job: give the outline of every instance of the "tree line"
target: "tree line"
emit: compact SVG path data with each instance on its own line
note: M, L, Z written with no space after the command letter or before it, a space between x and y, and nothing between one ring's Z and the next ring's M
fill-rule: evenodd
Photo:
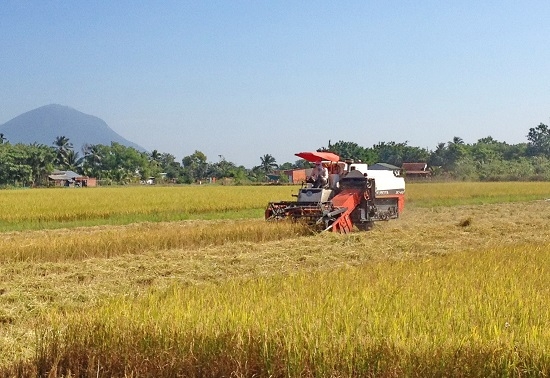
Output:
M68 137L62 136L57 137L50 146L36 143L30 144L11 144L4 134L0 134L0 187L24 187L47 186L52 184L48 177L55 171L73 171L83 176L95 177L101 185L144 183L153 178L156 182L166 182L184 184L211 181L219 181L240 184L266 181L267 175L273 172L278 166L271 155L267 154L261 158L261 164L251 169L240 166L228 161L220 154L218 162L208 162L206 154L197 151L179 161L171 153L162 153L157 150L145 152L113 142L109 145L96 144L85 145L80 152L75 150Z
M447 143L439 143L434 150L411 146L406 143L384 142L379 143L370 148L364 148L353 142L340 141L319 149L334 152L340 156L362 161L372 164L378 162L388 163L400 167L405 162L426 162L434 177L463 180L498 181L539 180L550 180L550 128L541 122L538 126L529 129L526 143L512 144L498 141L490 136L483 138L472 144L467 144L461 137L455 137Z
M143 182L152 179L175 183L193 183L209 181L228 182L235 184L243 184L269 181L278 171L300 168L309 168L310 164L303 159L278 165L273 155L267 154L260 157L259 165L249 169L230 162L220 155L217 162L210 162L204 153L197 151L178 162L173 154L156 151L144 152L114 142L109 145L85 145L80 152L74 150L72 143L64 136L57 137L50 146L42 144L11 144L4 135L0 133L0 186L46 186L50 184L48 177L55 170L70 170L82 175L97 178L101 184L126 184ZM526 143L512 144L498 141L489 136L469 145L459 136L446 143L439 143L434 150L412 146L407 143L381 142L371 147L363 147L352 141L328 142L327 146L316 150L334 152L342 158L373 164L379 162L387 163L400 167L405 162L426 162L435 177L464 180L500 181L509 180L550 180L550 128L541 122L538 126L529 129ZM279 178L281 183L289 180L282 173Z

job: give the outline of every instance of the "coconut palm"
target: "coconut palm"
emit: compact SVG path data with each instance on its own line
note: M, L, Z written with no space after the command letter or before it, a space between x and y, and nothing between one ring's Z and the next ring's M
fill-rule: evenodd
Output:
M158 167L159 166L161 165L162 154L157 150L155 148L148 156L149 162L153 165Z
M66 158L66 168L69 170L76 171L80 173L82 173L82 165L84 161L84 157L80 157L78 152L76 152L73 150L68 150Z
M278 166L276 162L276 160L273 156L269 154L266 154L262 157L260 157L261 161L260 165L255 168L257 168L266 174L268 174L274 171Z
M102 154L100 145L96 145L86 144L83 148L83 163L82 167L85 174L94 176L99 178L101 170L102 159L103 155Z
M265 179L267 180L267 175L274 171L278 166L275 159L272 155L268 154L263 155L265 156L260 157L261 161L260 165L253 168L253 171L259 171L263 174Z
M68 137L62 136L57 136L53 143L56 148L57 152L55 163L58 167L67 168L68 164L69 156L68 158L69 151L71 151L73 147L72 142L71 144Z

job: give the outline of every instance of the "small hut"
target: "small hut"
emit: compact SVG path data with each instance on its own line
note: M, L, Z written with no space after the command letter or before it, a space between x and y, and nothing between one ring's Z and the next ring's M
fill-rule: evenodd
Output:
M53 181L55 186L74 187L93 187L97 186L97 182L96 178L91 178L87 176L83 176L73 171L63 171L55 170L52 174L47 177Z

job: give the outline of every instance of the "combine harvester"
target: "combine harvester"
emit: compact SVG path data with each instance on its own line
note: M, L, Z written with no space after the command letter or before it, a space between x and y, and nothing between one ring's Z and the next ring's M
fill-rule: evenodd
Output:
M340 161L339 155L326 152L301 152L294 155L311 162L322 162L329 172L329 182L325 187L316 188L304 183L298 193L296 201L270 202L265 211L266 220L276 220L291 219L295 221L303 221L313 228L318 231L329 231L347 233L351 232L354 226L360 230L368 230L372 228L375 221L385 221L398 218L404 207L405 180L398 176L398 172L379 170L368 170L367 164Z

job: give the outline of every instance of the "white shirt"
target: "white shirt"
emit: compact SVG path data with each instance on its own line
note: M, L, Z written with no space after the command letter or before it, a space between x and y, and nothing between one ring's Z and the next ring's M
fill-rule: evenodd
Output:
M312 173L312 177L318 178L317 177L328 179L328 169L325 167L321 165L316 165L313 169Z

